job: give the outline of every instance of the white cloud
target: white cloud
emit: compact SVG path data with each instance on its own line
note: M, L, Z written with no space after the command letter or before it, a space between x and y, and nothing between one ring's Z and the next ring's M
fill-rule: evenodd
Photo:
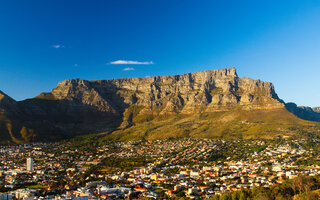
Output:
M59 49L60 48L64 48L64 45L58 44L54 44L56 45L52 45L52 48Z
M121 71L132 71L136 69L129 67L128 67L126 68L125 68Z
M113 61L109 63L112 64L120 64L124 65L125 64L140 65L148 65L155 64L151 61L142 62L138 61L120 60L116 60L118 61Z

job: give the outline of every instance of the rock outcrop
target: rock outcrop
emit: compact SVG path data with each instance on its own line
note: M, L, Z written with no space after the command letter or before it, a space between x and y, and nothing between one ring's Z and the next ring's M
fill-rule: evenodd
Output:
M161 76L141 78L130 78L90 81L79 79L74 79L62 81L49 93L42 93L32 99L17 102L0 92L0 115L10 121L15 121L34 133L32 139L55 138L67 137L87 133L107 132L120 128L128 128L138 121L140 122L156 118L157 116L181 114L185 115L204 112L222 112L238 107L243 110L262 110L279 109L285 107L283 101L278 98L272 83L246 78L238 78L235 68L230 68L189 73L181 75ZM27 137L19 136L20 140L24 141ZM5 134L2 127L0 134Z
M315 112L320 113L320 107L314 107L311 109Z

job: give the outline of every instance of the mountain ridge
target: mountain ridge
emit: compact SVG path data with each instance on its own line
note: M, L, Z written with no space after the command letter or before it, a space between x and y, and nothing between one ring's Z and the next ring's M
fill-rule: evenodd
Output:
M34 98L16 102L9 97L5 96L10 105L2 106L3 111L0 117L7 120L0 120L0 138L10 138L15 142L40 141L44 139L54 140L64 138L74 137L81 134L107 132L108 133L129 129L136 126L154 121L170 119L179 116L194 116L202 113L229 112L237 109L250 111L267 110L286 110L288 106L279 98L275 91L272 83L259 80L254 80L247 77L239 78L234 67L226 69L209 70L179 75L160 76L137 78L128 78L90 81L81 79L72 79L61 81L51 92L41 93ZM8 124L16 129L9 130Z

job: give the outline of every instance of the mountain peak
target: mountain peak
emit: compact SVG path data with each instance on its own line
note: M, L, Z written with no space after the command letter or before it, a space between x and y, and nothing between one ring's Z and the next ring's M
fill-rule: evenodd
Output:
M1 100L6 97L8 96L3 92L0 90L0 100Z
M208 73L215 76L229 76L238 77L237 73L236 72L236 68L234 67L232 68L226 68L220 69L216 69L201 71L195 72L190 74L204 73Z
M17 102L15 100L10 97L2 91L0 89L0 103L1 101L12 102Z

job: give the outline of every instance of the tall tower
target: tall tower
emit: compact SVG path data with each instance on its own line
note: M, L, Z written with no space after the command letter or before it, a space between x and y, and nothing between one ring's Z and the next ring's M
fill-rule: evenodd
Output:
M31 158L27 158L27 171L33 171L33 159Z

